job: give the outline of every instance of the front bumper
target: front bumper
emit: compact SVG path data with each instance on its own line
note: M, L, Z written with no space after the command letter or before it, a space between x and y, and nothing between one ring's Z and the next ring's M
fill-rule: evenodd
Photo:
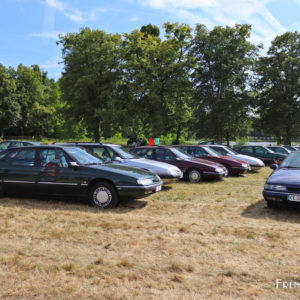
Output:
M169 184L178 182L182 177L183 179L183 173L181 172L180 174L176 175L172 175L158 174L161 179L162 179L164 185L165 184Z
M263 166L257 165L250 165L251 169L251 171L257 171L264 167L264 164Z
M205 171L203 172L204 178L209 179L216 179L224 177L228 175L228 174L227 170L223 170L222 172L209 171Z
M163 183L161 180L159 182L149 185L141 186L143 185L129 186L116 186L118 193L121 196L129 196L140 197L149 194L154 193L160 191Z
M247 168L243 167L232 167L231 169L232 171L232 175L238 175L247 173L248 169L249 170L248 166Z
M288 205L300 205L300 202L288 200L288 195L298 195L300 194L295 194L291 192L274 191L270 190L265 190L264 188L262 195L263 193L264 199L268 202L269 202Z

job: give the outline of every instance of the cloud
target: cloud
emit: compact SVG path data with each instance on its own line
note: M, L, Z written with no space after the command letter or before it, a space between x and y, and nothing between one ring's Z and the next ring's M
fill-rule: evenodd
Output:
M175 15L176 17L194 24L198 23L205 24L210 29L217 25L226 26L233 26L236 24L251 24L253 30L251 40L256 43L260 43L269 44L272 39L277 35L286 32L285 28L278 22L267 8L267 4L272 0L190 0L138 0L141 5L163 10L169 14Z
M78 9L79 8L69 7L68 3L57 0L45 0L45 4L50 8L61 13L63 15L69 19L75 22L82 23L96 20L97 18L96 13L98 12L102 12L107 11L103 8L99 8L95 10L84 12Z
M31 36L37 37L45 39L58 39L58 35L61 34L65 35L64 34L63 32L44 32L40 33L32 33Z

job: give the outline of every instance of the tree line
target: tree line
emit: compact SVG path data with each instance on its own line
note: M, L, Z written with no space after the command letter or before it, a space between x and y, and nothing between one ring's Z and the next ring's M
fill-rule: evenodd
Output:
M57 44L61 46L64 70L60 79L56 82L36 65L29 67L19 65L17 70L0 65L0 120L2 136L11 135L43 136L61 138L77 138L90 137L96 141L121 133L124 137L133 136L157 137L171 135L177 144L182 139L206 137L221 141L227 141L247 135L251 129L262 130L267 134L275 136L279 142L290 143L292 139L300 135L300 71L300 34L296 32L287 32L274 38L268 51L263 55L262 46L250 43L251 25L221 26L208 30L205 25L197 24L194 30L188 24L165 23L163 27L164 33L162 38L159 28L150 24L130 33L121 34L110 34L103 31L84 28L78 32L59 36Z

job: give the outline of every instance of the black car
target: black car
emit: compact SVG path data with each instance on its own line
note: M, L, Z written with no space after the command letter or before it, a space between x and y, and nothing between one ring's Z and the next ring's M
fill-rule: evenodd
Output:
M24 147L36 145L40 145L40 143L38 142L27 141L15 140L8 140L0 143L0 152L10 148L19 147Z
M11 148L0 153L0 177L1 183L0 187L1 193L23 193L46 195L51 195L83 197L88 198L93 205L105 208L117 206L119 200L119 196L134 196L138 197L143 195L161 190L161 186L162 182L158 176L150 172L134 168L106 163L77 147L63 147L55 145L49 145L45 146L36 146L17 148Z
M254 145L255 146L248 145L244 145L246 146L238 146L234 147L235 151L242 154L252 156L261 159L264 163L268 165L273 163L275 161L281 161L287 156L286 154L276 153L266 147L262 146Z

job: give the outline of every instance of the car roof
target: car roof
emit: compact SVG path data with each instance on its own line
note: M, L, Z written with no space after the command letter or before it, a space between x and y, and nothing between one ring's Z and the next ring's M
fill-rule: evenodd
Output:
M6 141L2 141L1 143L8 142L13 143L11 142L16 142L29 143L33 145L38 145L42 144L40 142L32 141L18 140L4 140Z
M64 145L68 146L75 145L73 146L77 145L81 145L94 146L102 145L100 146L116 146L121 147L121 145L108 143L104 143L90 142L67 142L63 143L52 143L55 145L61 145L65 146Z

